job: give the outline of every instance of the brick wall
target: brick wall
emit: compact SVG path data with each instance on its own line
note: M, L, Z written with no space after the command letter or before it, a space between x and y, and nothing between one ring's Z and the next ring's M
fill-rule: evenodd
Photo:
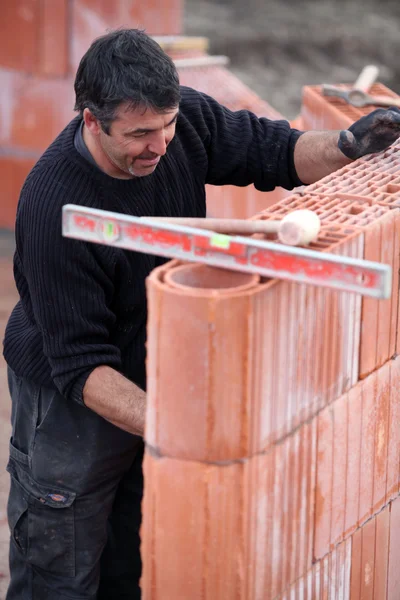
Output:
M80 59L94 38L104 33L109 28L124 26L143 27L152 35L173 35L181 32L183 0L148 0L142 3L131 0L4 0L1 6L6 17L0 20L0 179L2 183L0 195L0 228L13 228L16 204L21 186L27 174L42 152L74 115L73 77Z

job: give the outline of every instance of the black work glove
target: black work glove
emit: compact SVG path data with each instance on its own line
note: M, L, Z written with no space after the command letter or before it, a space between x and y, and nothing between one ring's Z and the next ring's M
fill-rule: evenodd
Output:
M341 131L338 144L339 148L344 155L351 159L357 159L367 154L376 153L386 149L400 137L400 109L396 107L391 107L388 109L379 108L358 120L346 130Z

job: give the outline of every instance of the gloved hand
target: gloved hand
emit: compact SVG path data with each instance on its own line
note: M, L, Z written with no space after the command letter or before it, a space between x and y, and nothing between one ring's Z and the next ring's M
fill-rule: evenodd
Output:
M396 107L391 107L387 109L380 108L361 118L351 125L348 130L344 130L340 132L338 147L344 155L351 159L357 159L367 154L379 152L387 148L400 137L400 109Z

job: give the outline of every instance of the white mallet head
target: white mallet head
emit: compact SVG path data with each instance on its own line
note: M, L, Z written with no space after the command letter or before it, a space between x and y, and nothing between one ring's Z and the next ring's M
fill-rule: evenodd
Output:
M278 238L283 244L290 245L306 245L317 239L321 225L320 219L316 213L310 210L303 209L294 211L284 217L280 223L278 231Z

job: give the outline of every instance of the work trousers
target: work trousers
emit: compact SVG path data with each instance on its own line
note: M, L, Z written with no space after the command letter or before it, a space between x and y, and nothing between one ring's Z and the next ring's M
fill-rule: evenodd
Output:
M8 470L12 479L7 510L10 530L10 564L11 580L6 600L137 600L141 597L139 583L141 571L139 532L141 518L143 442L141 438L122 431L82 405L66 399L53 389L46 388L19 377L9 370L9 385L12 401L12 432Z

